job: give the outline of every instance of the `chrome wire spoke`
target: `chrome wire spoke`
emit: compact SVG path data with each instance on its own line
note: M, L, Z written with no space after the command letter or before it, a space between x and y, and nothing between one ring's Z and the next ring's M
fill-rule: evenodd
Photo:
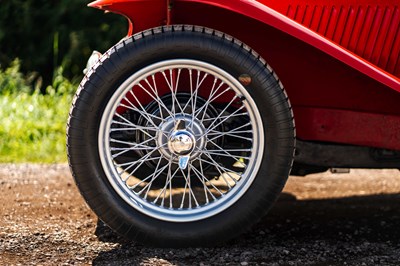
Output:
M199 114L203 111L203 113L202 117L200 121L203 122L203 120L205 116L207 110L211 104L213 102L218 98L220 97L227 92L229 92L231 90L229 87L227 88L216 96L214 96L205 103L202 107L197 110L196 118L198 117L198 113ZM224 84L222 81L220 85L215 91L215 93L217 92L219 88L221 88ZM204 109L204 112L203 110Z
M201 151L202 154L206 154L219 156L228 157L238 161L241 159L244 159L249 160L250 158L251 157L245 156L239 156L241 157L231 155L231 154L218 153L205 151Z
M212 130L216 128L227 120L230 118L228 117L220 121L216 124L214 125L215 122L218 121L219 118L223 112L225 112L228 107L232 104L235 99L234 97L230 103L229 103L212 124L208 127L206 132L203 134L206 135ZM236 110L232 113L233 115L238 112L246 106L242 106Z
M139 113L139 114L143 116L151 123L156 127L156 126L151 118L152 118L163 121L164 120L160 117L156 116L155 115L146 113L135 107L130 106L132 105L127 105L122 103L121 104L120 106L134 111ZM129 101L128 99L127 101Z
M178 86L179 82L180 74L181 74L181 70L179 67L178 72L177 81L174 87L173 76L173 71L171 68L169 71L169 76L170 80L168 80L168 78L164 71L163 70L162 74L171 92L172 102L172 109L170 109L174 112L173 115L174 119L176 114L176 109L175 105L177 105L182 113L184 113L182 108L176 96Z
M215 167L220 174L220 177L222 177L228 186L230 190L232 187L229 183L225 178L224 174L227 174L235 184L236 186L237 180L234 178L233 178L230 172L234 173L240 176L240 174L238 173L236 173L229 169L224 167L215 161L210 155L206 154L205 155L213 162L210 162L201 158L198 159L209 164Z
M158 162L155 170L154 173L151 174L146 177L139 182L132 186L129 186L129 188L133 190L142 184L145 183L151 178L151 181L147 183L145 187L140 191L136 193L136 194L140 195L143 191L145 189L150 185L148 184L152 185L151 184L154 180L162 171L158 170L160 164L162 160L162 159L161 155L158 160Z
M127 148L115 148L113 147L109 149L112 151L124 151L126 152L134 150L142 151L143 150L147 150L155 148L154 146L137 145L136 146Z
M165 110L168 114L172 116L172 114L168 108L165 105L159 97L155 97L146 89L145 89L143 85L139 84L137 85L150 96L159 106L160 110ZM149 116L163 120L165 120L162 117L162 112L160 112L160 117L155 116L151 114L148 114Z
M155 116L151 114L149 114L140 102L133 92L130 90L129 92L139 105L142 110L140 110L135 106L131 103L127 97L124 98L124 100L128 101L132 106L133 110L137 111L138 112L146 118L148 122L154 126L154 127L158 128L158 127L150 117L154 117L156 119L162 120L162 118L160 117Z
M163 188L153 202L155 204L161 196L162 195L163 195L160 206L164 207L164 204L166 196L166 192L168 184L172 181L173 176L178 172L178 168L172 176L171 171L171 169L173 158L172 156L169 160L167 165L168 167L167 177ZM170 196L170 209L172 206L172 195L171 193ZM172 191L170 192L172 193Z
M125 97L124 100L128 101L132 106L133 109L142 114L142 116L146 118L146 120L156 128L159 128L159 126L155 124L151 117L155 117L154 118L159 120L164 121L162 118L148 113L143 106L136 97L131 90L129 92L135 99L138 103L140 107L143 110L140 110L135 106ZM161 130L161 133L165 135L167 138L167 135L163 132Z
M206 154L205 155L210 158L209 159L213 161L214 162L209 165L216 167L214 168L219 172L220 176L218 177L221 177L227 185L229 189L232 189L232 187L226 179L224 175L224 173L227 173L222 171L221 172L221 168L222 168L219 163L216 162L210 155ZM200 159L201 161L201 158ZM236 182L235 183L236 185Z
M184 172L185 171L181 169L181 171L185 179L187 184L188 184L189 194L188 196L189 200L189 208L192 208L191 197L192 196L194 200L197 207L201 206L199 205L197 200L193 192L191 183L190 176L191 165L189 164L187 176Z
M212 166L219 167L222 171L226 171L223 173L229 172L233 173L241 177L242 173L237 172L231 169L227 168L216 162L213 158L206 154L204 154L208 157L213 161L204 160L206 159L199 157L198 159L202 162L204 162L209 164L210 165L214 165ZM235 181L237 181L236 178Z
M168 109L164 104L159 96L157 84L155 79L155 75L153 74L151 77L153 82L153 86L150 85L147 78L145 80L149 85L151 89L152 89L158 100L157 102L158 106L159 104L160 116L163 117L163 112L160 110L162 110L161 106L163 106L164 110L166 110L168 114L172 115Z
M161 117L153 115L148 113L141 104L139 101L138 103L142 110L141 110L134 105L128 98L129 97L125 97L124 100L129 103L129 105L123 104L125 103L121 103L120 106L124 107L139 113L141 115L145 117L153 126L157 128L157 126L151 118L152 117L155 119L160 120L162 121L163 119ZM138 101L137 97L135 95L132 91L129 91L129 94L133 96L136 101Z
M153 92L155 93L155 96L147 90L144 86L139 83L138 86L148 94L152 99L156 101L156 102L159 106L161 117L159 117L163 119L161 110L163 109L164 110L171 116L172 116L172 114L168 108L165 105L159 96L157 90L155 79L154 75L152 75L153 82L154 86L154 89L147 79L145 79L145 81Z
M205 196L206 204L210 203L209 202L208 193L210 193L214 200L216 199L211 192L207 186L205 181L204 177L202 177L200 178L196 172L194 170L193 172L196 176L197 177L202 180L201 181L201 182L203 186L204 196ZM203 162L199 161L200 171L201 172L203 173L203 168L202 163Z
M235 100L235 96L220 113L206 130L206 132L201 135L200 138L206 136L212 130L213 130L223 123L227 120L230 118L228 117L220 121L216 124L215 124L221 116L229 107L234 101ZM236 110L232 113L233 115L238 112L245 107L243 106L242 106Z
M154 138L144 141L140 143L131 142L118 140L116 139L111 138L110 141L110 142L122 144L129 145L140 145L141 147L154 148L156 147L152 147L144 145L146 143L150 141L150 140L154 140Z
M166 188L167 190L168 183L171 183L173 179L179 170L179 168L177 168L174 173L170 176L162 190L157 196L153 202L155 205L156 203L159 199L161 195L165 194ZM162 205L164 202L165 196L164 198L163 196Z
M136 144L135 146L127 148L123 148L122 151L116 154L113 154L112 157L114 159L129 151L134 150L144 150L151 149L155 149L158 147L144 146L144 144L152 141L155 139L154 137L146 141L141 143L142 144ZM118 150L118 148L111 147L110 149L111 151Z
M131 177L140 167L140 166L144 164L149 157L150 159L150 157L154 152L158 150L159 149L154 149L154 150L148 153L144 156L141 158L141 162L137 165L135 169L129 173L128 177L127 177L123 180L125 181ZM120 175L124 172L125 172L134 166L136 164L133 164L128 167L124 169L124 171L119 173Z
M130 121L124 117L119 114L116 113L115 115L125 121L129 124L134 127L136 125L134 124ZM144 130L140 128L136 128L140 131L146 135L150 137L154 137L153 136ZM112 128L111 127L110 132L112 132Z
M225 152L249 152L252 150L250 149L224 149ZM213 150L207 149L208 152L217 152L221 150L222 149Z
M200 169L201 175L201 181L203 185L204 192L206 200L206 204L210 203L209 202L208 193L209 193L215 202L216 198L213 194L208 187L206 183L206 178L204 176L204 172L203 168L202 161L199 160ZM200 178L196 171L193 171L198 178Z
M227 88L216 96L215 95L222 86L226 84L222 81L220 81L220 83L218 87L216 89L215 87L218 80L219 79L215 78L213 86L211 89L209 98L206 103L197 110L196 111L195 113L196 117L204 110L202 109L207 109L208 106L215 100L230 90L230 88Z
M172 183L171 179L172 181L171 168L171 163L170 163L168 171L168 174L166 184L170 185L169 186L169 197L170 201L169 204L171 205L169 205L172 210L173 207L173 203L172 199L173 195L172 187ZM164 191L164 195L163 200L167 197L165 197L166 192L166 188ZM165 201L161 202L164 203L164 202Z
M230 153L229 154L229 149L224 149L224 148L220 146L212 140L208 140L208 142L212 144L213 146L217 148L217 150L210 150L206 148L205 150L210 153L213 153L221 151L222 152L227 155L234 156L236 156ZM237 150L239 150L236 152L250 152L252 151L252 147L251 149L236 149ZM233 152L235 152L235 148L230 150ZM242 156L241 155L236 155L238 156ZM240 157L242 158L244 157Z
M193 84L193 73L192 69L189 69L189 78L190 88L191 96L183 108L183 110L187 110L186 109L191 101L192 101L193 93L194 95ZM197 95L197 90L195 92Z
M204 76L200 82L199 80L200 76L200 72L198 70L198 73L196 87L195 93L192 93L193 97L191 97L192 101L192 119L191 128L193 131L193 124L195 117L196 117L195 112L197 101L197 97L198 91L205 79L207 78L208 74L206 73L205 72Z
M159 107L160 113L160 117L164 119L162 109L167 110L165 111L169 112L168 108L166 108L159 96L156 80L155 82L155 74L151 75L151 78L153 82L153 87L148 80L148 78L145 79L145 81L148 85L154 94L157 99L157 103Z
M113 128L109 131L112 132L129 131L142 130L146 130L156 132L160 131L156 129L143 129L146 127L139 128L141 129L134 127L126 127L124 128Z
M225 133L218 132L217 134L217 132L213 134L211 133L208 134L211 135L218 135L214 137L209 139L209 140L213 140L226 136L234 137L237 138L249 141L252 141L253 139L249 137L246 137L242 136L229 133L223 132ZM243 132L245 131L241 132L242 133L252 133L252 131L248 132Z
M252 130L240 130L246 127L251 126L251 122L249 122L245 124L237 127L231 130L224 132L216 131L218 132L220 132L222 134L239 133L251 133L254 131ZM213 135L216 133L211 133L211 131L215 131L216 130L210 130L210 133L209 131L208 135Z
M216 147L217 147L218 150L214 151L208 151L207 147L203 150L199 151L200 153L205 154L220 156L228 157L233 159L236 161L240 161L240 159L250 159L250 157L246 156L238 155L234 155L227 152L213 141L208 141L211 143ZM220 152L222 153L219 153Z
M113 124L121 125L126 126L135 130L139 129L151 131L158 131L159 129L160 128L152 127L148 127L136 125L130 122L131 123L124 123L119 121L113 120L112 123ZM118 129L121 129L119 128L112 128L111 131Z
M233 115L231 114L225 116L221 116L220 119L231 118L242 116L248 116L248 114L246 113L240 113L236 114ZM206 119L202 119L203 122L212 121L216 119L214 118L210 118Z
M226 194L222 192L202 173L195 168L193 168L193 171L198 174L195 175L200 179L198 180L206 180L206 182L208 182L213 188L214 189L222 196L223 196ZM217 200L213 194L209 189L207 189L213 197L214 200ZM200 177L201 175L201 179Z
M189 69L189 79L191 96L190 97L184 106L182 110L186 110L190 103L192 112L191 113L192 118L191 122L193 122L195 117L196 117L196 106L198 93L200 88L202 84L208 76L206 72L201 80L200 81L201 72L197 71L196 87L197 88L193 89L193 73L192 69ZM192 129L193 123L189 123L188 127L187 128L191 127Z
M147 188L144 198L145 199L147 199L148 195L149 192L152 185L156 178L160 176L163 171L168 167L168 164L164 166L159 170L156 170L153 174L151 179L150 182L137 194L139 195ZM157 169L158 169L159 165L159 163L156 168Z
M166 195L167 187L169 187L169 206L172 210L173 206L173 201L172 196L173 198L172 183L172 178L171 169L173 157L172 156L169 160L168 167L168 171L166 181L163 190L160 194L160 195L162 194L163 195L161 203L161 206L164 206L165 198L166 200ZM177 168L175 173L176 174L178 169Z
M118 168L132 165L133 163L136 164L141 162L143 160L136 160L133 162L128 162L120 164L116 163L115 164L116 167ZM146 160L146 162L149 162L157 160L163 157L160 156L158 157L151 158Z
M110 148L110 151L122 151L122 152L117 154L116 157L117 157L124 153L134 150L138 151L142 151L149 150L149 148L155 148L153 147L140 147L136 146L138 147L122 148Z
M182 68L181 70L179 67L178 72L176 79L176 83L174 87L174 90L172 94L174 96L176 103L180 110L180 113L184 113L184 109L182 109L181 105L178 99L177 98L177 94L179 82L180 80ZM172 69L171 71L170 69L170 74L171 80L172 82L173 73Z
M197 118L198 114L201 114L202 109L204 109L200 120L202 124L207 112L208 107L211 102L210 98L201 108L198 109L201 111L197 111L197 109L194 114L194 118ZM212 99L214 95L218 90L224 83L221 81L220 85L216 88L215 89L218 80L215 76L214 78L214 81L212 87L210 91L210 93L209 97Z
M186 195L186 192L188 187L188 183L186 177L185 180L186 182L185 183L184 190L182 194L181 203L179 208L177 209L183 209L184 204ZM190 194L189 197L190 199Z

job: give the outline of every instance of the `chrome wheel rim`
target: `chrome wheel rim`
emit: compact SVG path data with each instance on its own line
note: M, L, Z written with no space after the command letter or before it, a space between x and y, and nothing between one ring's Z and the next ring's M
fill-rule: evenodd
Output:
M225 210L240 199L252 184L259 169L264 151L264 131L260 113L252 97L238 80L223 69L207 63L195 60L176 59L163 61L149 66L133 74L117 88L107 104L101 118L98 140L101 163L106 176L113 188L124 201L141 213L157 219L173 222L188 222L201 220L217 214Z

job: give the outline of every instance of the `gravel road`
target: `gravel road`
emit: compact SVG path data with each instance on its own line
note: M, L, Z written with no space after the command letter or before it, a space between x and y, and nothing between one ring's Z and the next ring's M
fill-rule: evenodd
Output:
M291 177L280 199L267 217L238 239L214 248L162 249L148 248L136 243L125 241L114 234L106 227L98 223L96 217L86 206L74 184L67 165L20 165L2 164L0 170L0 265L184 265L393 265L400 265L400 172L396 170L354 170L349 174L334 175L328 172L301 177Z

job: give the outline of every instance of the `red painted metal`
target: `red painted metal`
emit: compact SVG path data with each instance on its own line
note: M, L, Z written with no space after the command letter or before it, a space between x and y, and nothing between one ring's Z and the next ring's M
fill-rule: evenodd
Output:
M364 113L341 110L319 108L299 107L295 107L297 131L298 135L305 136L304 140L313 141L318 140L322 140L327 142L346 143L363 146L377 147L400 150L400 134L393 134L393 132L400 132L400 116L375 114L373 113Z
M293 1L279 1L243 1L221 0L217 1L197 0L177 0L177 2L195 2L220 7L259 21L289 34L319 49L358 70L363 73L400 92L400 79L378 68L370 62L344 49L337 44L328 40L317 33L299 24L271 8L273 2L278 6L289 6ZM319 28L323 33L328 33L328 22L332 13L325 7L321 18L321 22ZM352 41L358 44L361 36L357 34L353 36ZM394 8L397 2L390 0ZM393 54L398 56L398 51ZM361 30L362 26L356 27ZM398 57L394 60L398 61Z
M269 63L278 75L285 87L294 110L298 138L304 140L332 142L395 149L400 149L400 10L398 0L261 0L257 1L247 0L174 0L171 11L166 0L100 0L95 2L91 6L123 14L133 21L133 32L169 23L201 25L219 30L233 36L249 45ZM321 131L321 125L326 129Z
M334 5L324 5L292 1L288 6L286 13L288 17L322 35L354 53L391 74L400 77L399 49L400 37L399 27L400 21L400 11L399 6L392 5L372 4L374 5L364 4L350 5L346 2L336 1Z
M175 0L174 3L185 2L190 2L203 4L217 7L234 12L259 21L274 27L295 37L309 44L342 61L369 76L400 92L400 79L380 69L364 59L353 54L309 29L304 27L273 9L269 7L274 4L278 10L284 6L290 6L291 1L273 1L259 1L221 0L217 1L201 0ZM99 0L89 5L91 6L118 12L124 14L139 25L134 30L139 31L144 29L143 25L147 25L148 28L163 24L166 24L168 9L166 0ZM323 20L321 29L325 32L329 12L324 8ZM394 7L394 1L388 0L388 2L392 2ZM358 26L356 29L362 28Z
M142 31L146 29L166 24L168 17L168 0L98 0L89 4L88 6L120 14L128 18L130 25L128 35L132 35L134 33Z

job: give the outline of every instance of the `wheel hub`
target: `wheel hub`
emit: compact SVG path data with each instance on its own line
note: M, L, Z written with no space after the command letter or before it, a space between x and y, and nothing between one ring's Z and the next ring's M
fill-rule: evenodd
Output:
M196 142L194 137L189 131L185 130L177 130L172 133L169 140L168 145L170 152L175 154L179 156L189 155L194 149L195 145L196 147Z
M160 129L157 135L157 145L161 147L160 152L167 160L171 160L176 163L179 163L180 157L184 156L191 160L197 157L199 153L205 146L205 133L206 131L201 122L197 119L188 114L179 114L174 117L169 117L160 125Z

